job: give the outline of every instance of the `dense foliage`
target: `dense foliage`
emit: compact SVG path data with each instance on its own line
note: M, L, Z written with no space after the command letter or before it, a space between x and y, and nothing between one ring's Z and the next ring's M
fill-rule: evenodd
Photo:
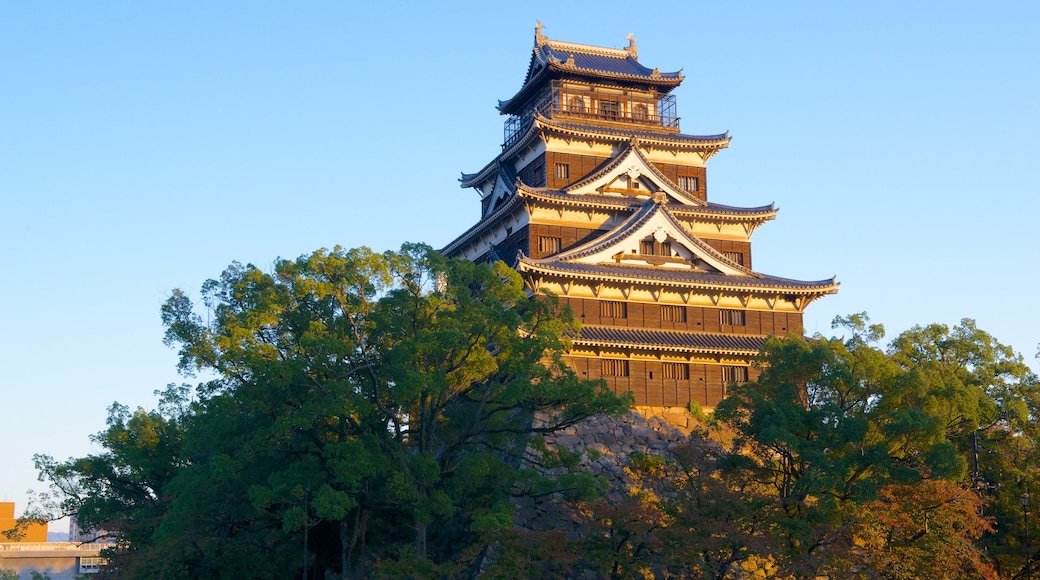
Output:
M835 320L849 338L770 337L760 357L761 375L753 382L729 385L728 395L701 429L667 457L632 456L629 466L639 483L607 500L583 504L584 524L569 550L558 546L555 551L581 555L563 575L571 578L588 569L610 578L928 578L1024 578L1037 567L1036 517L1023 512L1023 496L1038 490L1040 384L1021 357L967 320L952 328L941 325L912 328L881 349L882 330L861 314Z
M579 455L545 446L540 438L598 413L618 413L629 404L597 383L580 380L560 359L577 324L550 296L529 300L516 273L505 267L446 260L425 246L406 245L400 252L326 251L276 263L273 274L237 264L203 286L204 310L176 291L162 309L169 344L179 349L181 371L204 377L198 387L169 386L152 412L113 404L106 429L94 437L100 453L63 462L39 455L40 476L52 484L50 515L76 513L82 526L113 531L120 541L104 574L127 578L282 577L338 578L579 577L628 578L1022 578L1035 569L1040 538L1028 499L1040 483L1040 383L1021 357L967 320L956 326L913 327L883 347L884 330L862 314L835 319L845 338L770 337L764 347L757 381L729 385L727 397L687 440L665 454L637 453L622 467L635 484L611 490L579 467ZM516 528L517 505L534 497L571 508L559 526Z
M548 480L517 461L530 436L568 426L594 413L622 411L628 404L596 383L581 380L560 360L573 319L550 298L528 301L518 275L506 267L445 260L427 247L407 245L399 252L373 254L365 249L325 252L277 263L273 274L235 264L202 288L206 311L199 313L184 292L175 292L162 309L169 344L179 349L181 370L211 377L195 390L170 386L155 412L113 405L106 429L94 438L102 453L64 462L38 457L41 473L58 488L62 511L77 513L81 526L113 530L122 541L105 573L118 577L179 578L222 577L281 578L308 570L308 577L399 577L404 569L428 577L456 577L481 559L473 547L482 532L511 527L510 497L530 493L588 493L595 483L587 475ZM546 420L533 427L533 412L544 411Z

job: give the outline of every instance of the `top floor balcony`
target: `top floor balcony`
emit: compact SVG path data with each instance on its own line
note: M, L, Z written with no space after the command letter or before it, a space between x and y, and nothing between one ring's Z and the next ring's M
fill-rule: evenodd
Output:
M624 126L636 129L675 133L679 132L679 117L675 115L676 105L675 96L671 94L657 97L645 94L632 94L628 91L595 88L583 89L565 85L560 81L553 81L534 101L534 105L521 114L511 116L505 121L503 150L517 141L529 127L535 113L549 118L618 128Z

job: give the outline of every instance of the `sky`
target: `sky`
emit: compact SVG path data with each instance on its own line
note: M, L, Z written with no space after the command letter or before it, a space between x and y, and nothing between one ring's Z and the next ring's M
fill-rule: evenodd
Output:
M551 39L621 48L634 33L643 65L686 74L675 94L684 134L731 133L733 143L707 164L710 201L751 207L775 202L781 212L753 235L753 266L764 273L810 281L837 276L841 292L811 305L804 319L807 332L829 334L834 316L865 311L893 337L916 324L955 324L968 317L1034 365L1040 330L1037 304L1040 196L1040 2L663 2L651 3L471 2L285 3L263 2L0 2L0 413L0 499L25 507L28 489L43 491L31 459L37 452L61 459L99 451L88 437L104 428L109 404L155 408L154 390L189 380L176 374L176 352L164 346L159 307L176 287L197 298L202 284L235 260L269 269L275 261L338 245L388 250L410 240L440 248L478 220L479 197L458 185L459 174L480 170L501 148L503 120L494 106L521 88L538 19Z

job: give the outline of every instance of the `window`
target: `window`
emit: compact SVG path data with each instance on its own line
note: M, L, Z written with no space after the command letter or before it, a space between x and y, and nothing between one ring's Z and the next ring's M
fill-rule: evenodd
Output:
M664 305L661 310L661 320L667 322L687 322L687 312L685 306L669 305Z
M624 377L629 376L629 366L627 360L609 359L601 359L601 372L602 376L607 376Z
M724 326L745 326L746 324L745 311L739 310L720 310L720 323Z
M672 254L671 251L670 242L662 242L659 246L659 255L665 256L670 258Z
M600 114L601 118L613 120L618 118L619 109L620 109L618 101L608 100L600 100Z
M539 252L543 255L557 254L561 249L561 238L559 237L539 236Z
M580 114L585 114L585 106L583 98L579 96L573 96L569 101L569 112Z
M602 301L600 304L600 313L601 317L610 318L627 318L627 303L616 301Z
M743 253L738 251L727 251L723 253L727 259L742 266L744 265Z
M646 104L636 104L632 109L632 119L639 122L643 122L647 120L648 116L648 110Z
M672 363L666 362L662 364L663 376L665 379L684 380L689 380L689 365L685 363Z
M644 240L640 241L640 248L639 253L645 255L655 255L655 243L653 239L649 240Z
M699 178L694 176L679 176L679 180L678 185L686 191L695 192L699 191Z
M554 176L558 179L569 179L569 165L564 163L555 163Z
M740 384L748 382L748 367L740 366L722 366L722 374L723 382L727 384L733 382Z

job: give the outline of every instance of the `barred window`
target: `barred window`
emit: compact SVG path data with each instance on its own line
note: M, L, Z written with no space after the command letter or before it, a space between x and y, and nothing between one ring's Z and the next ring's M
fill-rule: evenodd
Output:
M539 250L543 256L560 252L562 244L561 237L539 236Z
M573 96L569 101L569 108L570 112L581 114L585 114L585 104L583 98L579 96Z
M687 312L685 306L669 305L663 305L661 311L661 320L667 322L687 322Z
M670 242L664 242L659 245L659 255L670 257L672 255L671 251Z
M686 191L695 192L699 191L699 178L694 176L679 176L678 181L678 185Z
M655 243L652 239L650 240L644 240L640 241L640 254L647 255L655 255Z
M665 379L688 380L689 378L689 365L685 363L666 362L662 364L663 375Z
M601 359L601 371L602 376L611 376L622 377L629 376L629 366L627 360L611 359Z
M554 176L558 179L569 179L569 164L563 163L555 163Z
M602 301L600 304L600 313L601 317L612 318L627 318L627 304L619 301Z
M732 382L740 384L748 382L748 367L740 366L722 366L722 372L723 382L727 384Z
M746 326L746 322L745 311L739 310L724 310L720 310L720 324L727 326Z
M743 253L738 251L727 251L723 253L727 259L738 264L738 265L744 266Z

